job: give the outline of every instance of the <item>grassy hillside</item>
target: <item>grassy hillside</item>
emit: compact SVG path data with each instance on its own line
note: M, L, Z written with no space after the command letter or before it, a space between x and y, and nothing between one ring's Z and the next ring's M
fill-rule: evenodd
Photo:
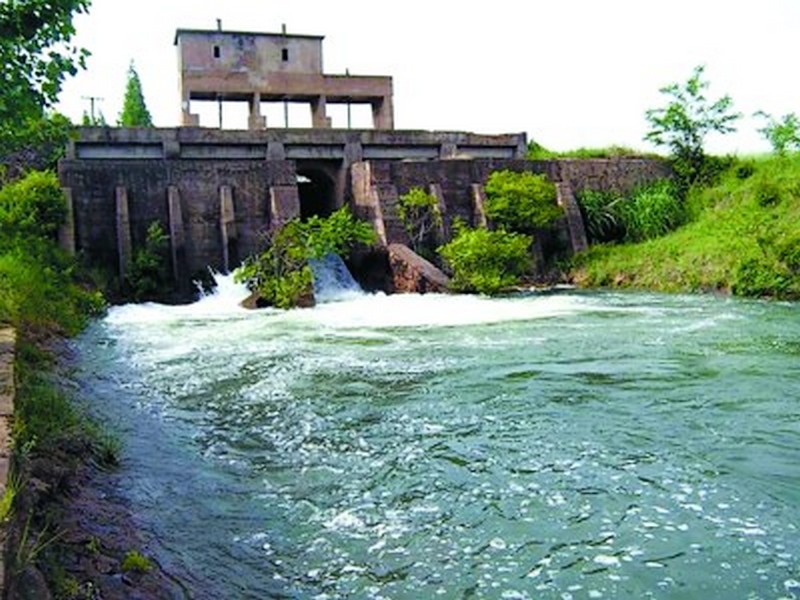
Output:
M598 245L575 258L571 276L578 285L587 286L641 288L671 292L724 291L743 296L760 296L800 299L800 153L789 156L739 160L722 175L718 183L710 187L692 190L686 201L687 224L662 237L637 244Z

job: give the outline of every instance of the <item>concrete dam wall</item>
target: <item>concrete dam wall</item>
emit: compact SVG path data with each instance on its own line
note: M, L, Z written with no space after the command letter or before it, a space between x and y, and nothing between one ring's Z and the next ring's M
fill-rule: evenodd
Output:
M83 128L59 165L59 176L70 204L71 216L61 235L64 247L83 254L89 263L124 274L136 248L143 246L149 225L157 221L170 238L172 270L177 284L184 285L209 267L226 272L261 247L263 234L297 216L326 215L348 203L357 215L371 220L383 243L407 241L395 207L398 197L413 187L422 187L437 196L448 226L456 216L475 226L486 219L482 212L483 186L491 171L505 169L543 173L556 183L575 247L579 248L573 229L582 226L572 192L587 188L624 190L671 175L665 161L640 159L524 161L525 134L486 136L464 133L396 131L306 130L225 131L194 128L158 129Z

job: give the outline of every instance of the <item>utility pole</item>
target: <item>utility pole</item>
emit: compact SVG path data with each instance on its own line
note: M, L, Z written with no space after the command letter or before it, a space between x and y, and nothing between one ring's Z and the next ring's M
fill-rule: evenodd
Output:
M103 101L104 97L94 96L82 96L82 100L88 100L90 103L90 116L92 125L96 124L95 115L95 107L96 103Z
M218 107L218 111L219 129L222 130L223 128L223 102L222 95L218 93L217 97Z

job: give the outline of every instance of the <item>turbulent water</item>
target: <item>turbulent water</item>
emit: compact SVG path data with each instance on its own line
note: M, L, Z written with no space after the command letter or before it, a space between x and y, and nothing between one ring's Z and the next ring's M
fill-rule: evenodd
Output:
M90 408L118 430L126 445L124 493L153 542L146 550L171 569L186 573L197 597L206 598L697 598L800 598L800 305L692 296L563 292L491 300L464 296L374 296L351 293L308 310L248 312L236 306L243 292L224 279L219 293L189 306L133 305L115 308L79 340L81 383Z

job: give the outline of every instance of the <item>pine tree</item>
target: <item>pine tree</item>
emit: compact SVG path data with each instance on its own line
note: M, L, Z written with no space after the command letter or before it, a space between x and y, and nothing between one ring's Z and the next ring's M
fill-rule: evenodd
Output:
M153 125L150 114L146 106L142 90L141 82L132 61L129 66L127 83L122 112L120 114L118 120L119 125L125 127L152 127Z

